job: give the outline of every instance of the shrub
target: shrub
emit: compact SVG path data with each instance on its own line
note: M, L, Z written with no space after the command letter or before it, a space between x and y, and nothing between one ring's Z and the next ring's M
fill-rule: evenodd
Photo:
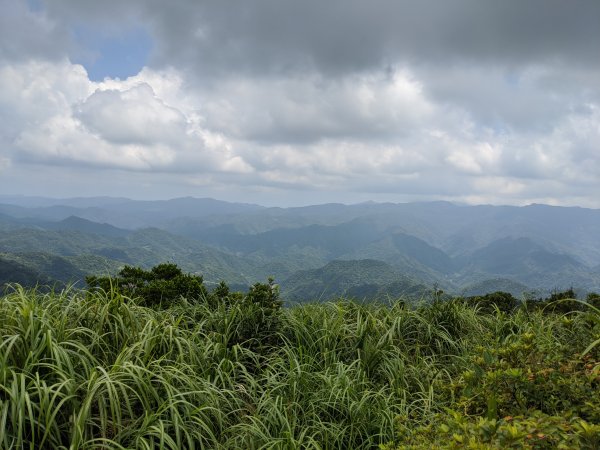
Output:
M582 311L584 307L581 302L575 301L576 297L576 294L572 288L564 291L553 291L550 296L541 301L541 305L545 311L549 312L565 314L577 311Z
M279 288L271 277L267 283L255 283L243 298L231 306L239 310L235 336L231 344L241 343L255 351L262 352L267 351L278 343L281 324L281 313L282 302L279 298Z
M405 429L399 434L403 443L397 446L389 445L381 446L385 450L418 449L432 448L453 450L468 449L564 449L583 449L594 450L600 446L600 425L590 423L577 417L545 414L535 411L527 415L507 416L501 419L473 418L449 409L445 414L436 416L432 423L411 430Z
M593 292L588 294L586 298L586 302L596 308L600 309L600 294Z
M519 300L515 298L512 294L506 292L498 291L493 293L489 293L482 296L477 296L467 297L463 300L465 304L476 306L483 312L492 313L498 310L507 313L514 312L520 304Z
M141 268L126 266L121 270L116 278L89 276L85 278L89 289L94 290L100 289L106 292L117 292L124 296L136 299L139 304L152 307L167 307L177 300L183 298L192 303L206 299L208 295L207 291L203 284L203 276L184 274L176 264L166 263L155 266L148 271Z

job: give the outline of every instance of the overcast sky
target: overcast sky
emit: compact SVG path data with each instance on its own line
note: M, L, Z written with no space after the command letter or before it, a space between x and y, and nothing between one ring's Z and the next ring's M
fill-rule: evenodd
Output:
M600 1L594 0L141 0L0 0L0 194L48 195L61 197L107 195L137 198L167 198L192 195L265 204L290 205L330 202L445 200L473 203L513 204L546 203L600 208Z

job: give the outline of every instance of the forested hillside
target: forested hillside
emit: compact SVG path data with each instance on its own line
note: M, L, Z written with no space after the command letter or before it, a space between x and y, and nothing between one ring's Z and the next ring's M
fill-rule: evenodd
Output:
M82 273L112 274L126 264L149 267L165 261L176 263L187 271L202 274L206 282L213 285L223 280L243 289L269 276L275 277L283 292L295 299L328 298L349 293L375 299L387 293L418 295L421 290L407 286L436 286L450 293L494 291L499 279L515 295L544 295L553 290L573 288L582 295L600 289L600 210L532 205L526 207L466 206L442 202L397 204L373 202L353 205L331 204L294 208L271 208L206 199L186 198L155 202L105 198L55 200L39 198L4 198L0 208L0 251L5 259L16 261L22 268L21 281L48 283L81 281ZM351 275L354 260L385 262L396 278L394 287L389 279L367 279L359 274ZM316 281L327 278L332 263L346 260L352 282L326 286ZM303 277L312 277L315 286L301 287ZM76 256L83 265L80 269L70 263ZM0 277L4 281L10 280L6 270ZM54 265L40 261L55 261Z
M375 260L353 260L351 261L332 261L322 268L297 272L283 282L284 289L283 294L286 299L299 301L309 299L326 299L338 297L344 297L358 299L376 299L383 300L391 298L423 299L432 289L402 274L391 266L383 262Z

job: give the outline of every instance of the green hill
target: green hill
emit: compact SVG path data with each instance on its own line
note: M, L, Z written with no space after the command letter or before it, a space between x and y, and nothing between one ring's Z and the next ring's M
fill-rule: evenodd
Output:
M291 300L311 300L318 299L323 300L336 297L347 296L358 298L383 298L388 294L396 297L401 296L420 297L429 292L428 288L412 279L400 273L389 265L381 261L373 260L353 260L351 261L333 261L318 269L299 271L281 283L283 298Z
M11 283L18 283L24 286L47 285L58 285L63 286L70 283L78 283L81 288L85 276L93 274L100 275L115 274L124 263L92 254L84 254L73 256L63 256L42 252L27 252L25 253L0 253L0 259L2 263L0 267L0 284Z
M593 290L600 286L600 278L593 274L592 270L570 255L550 251L543 246L529 238L505 238L493 242L475 252L471 256L463 258L464 265L462 272L465 276L477 274L481 276L507 278L534 288L546 290L556 288L565 289L572 285Z
M58 222L49 223L45 224L45 228L55 230L66 230L77 231L111 237L124 237L130 234L131 231L115 227L106 223L99 223L91 221L75 216L69 216L69 217Z
M44 230L29 228L21 228L0 234L0 252L25 267L32 268L22 280L63 281L82 280L86 274L101 274L114 271L125 264L148 268L166 261L174 262L187 272L201 274L209 284L224 280L237 286L248 286L271 275L290 274L283 264L281 274L269 263L234 255L202 244L197 241L174 235L156 228L150 228L128 233L124 236L107 236L96 233L68 230ZM15 266L10 271L6 268L5 273L15 274L17 270ZM7 275L2 275L3 279L14 281ZM23 282L28 286L36 283Z
M17 283L23 286L35 286L38 284L46 285L55 282L46 275L41 273L34 268L14 258L14 256L0 253L0 292L7 283Z
M39 252L64 257L94 255L119 263L149 267L167 261L175 262L186 271L203 274L208 282L217 282L222 278L237 285L248 285L272 275L280 282L294 277L294 273L318 269L335 260L377 260L388 264L397 272L430 286L436 284L448 292L459 293L474 287L481 290L487 280L504 279L517 284L511 288L514 293L522 285L539 290L574 288L586 291L600 291L600 210L532 205L525 207L495 206L468 206L442 202L396 204L392 203L331 204L292 208L270 208L205 199L183 198L164 201L139 201L106 198L53 200L40 198L4 198L5 204L0 204L0 252L18 254ZM357 294L378 292L383 283L363 280Z

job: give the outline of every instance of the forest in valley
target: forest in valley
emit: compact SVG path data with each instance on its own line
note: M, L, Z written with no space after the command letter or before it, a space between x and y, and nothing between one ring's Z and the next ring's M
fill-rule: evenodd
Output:
M138 201L116 198L56 199L0 196L0 283L17 282L25 286L75 284L83 288L86 275L114 275L126 265L147 269L167 261L176 264L185 271L202 276L206 285L214 287L223 280L236 290L243 290L272 276L276 279L284 299L293 301L328 300L342 296L363 299L380 300L401 296L417 300L435 286L452 295L470 296L499 291L509 292L516 297L547 297L553 292L573 288L580 298L600 290L600 210L539 205L520 206L465 206L445 202L330 204L291 208L278 208L194 198L183 198L161 201Z

